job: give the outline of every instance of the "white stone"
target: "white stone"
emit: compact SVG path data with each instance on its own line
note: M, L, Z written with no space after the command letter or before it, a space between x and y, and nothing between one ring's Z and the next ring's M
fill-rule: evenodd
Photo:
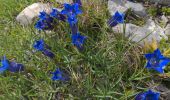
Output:
M163 29L159 26L155 24L155 22L149 19L145 25L141 27L137 26L133 24L128 23L127 25L126 23L125 33L124 33L126 37L127 37L134 42L138 42L137 43L139 42L140 45L144 45L144 42L150 43L154 42L153 41L154 38L157 42L158 43L162 40L160 39L164 39L163 38L167 40L168 38L165 34L164 29ZM124 26L122 25L124 24L120 24L115 27L113 27L113 31L117 33L123 33Z
M122 13L124 13L129 9L131 8L134 13L140 16L142 16L142 17L147 15L145 9L142 4L138 3L134 3L126 0L109 0L108 3L108 9L111 15L114 15L116 11L118 11Z
M119 24L116 26L112 28L115 33L123 33L124 28L125 26L125 36L128 37L132 36L134 33L135 32L139 29L139 26L129 23L125 24L127 25Z
M62 4L67 3L72 3L72 0L57 0L55 1Z
M134 13L140 16L142 16L142 17L147 15L146 11L143 5L139 3L135 3L128 1L127 2L125 5L127 8L131 8L132 10L133 12L134 10Z
M26 25L31 24L34 18L38 17L39 13L39 12L44 11L48 13L51 12L51 6L48 4L39 3L35 3L25 8L16 18L17 21L22 25Z

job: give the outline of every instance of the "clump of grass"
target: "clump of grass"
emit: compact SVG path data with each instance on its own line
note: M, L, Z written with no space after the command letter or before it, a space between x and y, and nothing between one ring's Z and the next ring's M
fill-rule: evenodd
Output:
M168 7L162 7L162 11L165 15L169 16L170 14L170 8Z

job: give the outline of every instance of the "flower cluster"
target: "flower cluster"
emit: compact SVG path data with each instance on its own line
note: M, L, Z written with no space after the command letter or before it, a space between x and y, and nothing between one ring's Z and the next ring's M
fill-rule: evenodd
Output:
M86 37L81 35L80 34L78 31L78 22L77 15L81 14L82 12L79 7L80 7L81 1L79 0L75 1L77 0L74 1L79 3L68 4L64 4L64 9L60 12L63 14L67 16L67 20L70 26L72 33L72 39L71 37L72 41L72 44L76 46L78 49L82 49L84 47L82 46L84 43L84 39L85 41Z
M65 21L65 16L60 13L57 9L53 8L51 13L49 14L48 14L45 12L44 11L40 12L39 19L36 23L35 26L36 29L41 30L48 30L53 29L57 22L56 23L57 20L56 19L63 21Z
M53 29L56 23L56 20L60 20L65 22L67 17L67 22L69 23L71 30L72 34L71 38L72 40L72 44L76 46L78 49L82 49L83 48L84 40L87 38L84 36L80 35L80 33L78 31L78 22L77 15L82 14L82 10L81 12L80 7L82 5L81 0L74 0L73 3L74 4L66 4L65 2L64 7L64 9L60 12L55 8L53 8L51 13L49 14L47 14L47 13L43 11L44 12L40 12L39 19L35 25L35 28L39 30L46 30ZM45 51L44 53L46 53Z

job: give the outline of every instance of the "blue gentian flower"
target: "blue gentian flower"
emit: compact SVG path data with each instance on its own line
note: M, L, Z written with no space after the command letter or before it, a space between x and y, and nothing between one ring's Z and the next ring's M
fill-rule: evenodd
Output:
M113 27L120 23L124 23L124 19L125 15L126 14L120 13L118 11L112 16L113 17L109 19L108 24L109 26Z
M88 37L82 36L78 33L76 34L72 34L72 44L76 46L78 49L82 49L82 44L83 46L85 39Z
M68 21L70 26L74 26L72 25L77 24L78 20L76 16L74 15L70 15L72 16L68 17Z
M170 61L170 59L166 57L164 57L161 53L159 49L157 49L152 53L145 54L145 58L148 60L146 67L146 68L151 69L153 69L159 72L160 73L164 73L164 69L166 66Z
M161 93L154 92L151 90L149 90L143 93L138 94L135 98L135 100L159 100L160 94Z
M81 7L82 5L82 4L81 0L73 0L74 3L78 3Z
M76 16L77 15L82 13L82 12L79 8L79 4L77 3L73 3L72 5L70 4L66 4L65 2L64 7L64 8L61 12L61 14L67 15L68 17L72 15Z
M62 14L55 8L53 8L51 14L50 12L50 16L58 19L59 20L65 21L66 17Z
M54 21L53 17L52 17L45 12L43 11L44 12L40 12L39 19L36 23L35 26L36 29L41 30L48 30L53 28Z
M44 20L48 18L49 16L45 11L41 11L43 12L40 12L39 18L42 20Z
M13 72L17 72L25 70L24 69L24 68L23 64L21 64L14 62L10 62L9 71Z
M45 43L43 39L41 39L39 40L34 42L33 46L36 50L40 51L45 55L51 58L54 58L55 57L54 53L51 52L51 50L49 50L49 46L46 44Z
M46 30L53 29L54 26L53 25L54 23L52 18L49 18L45 20L41 20L41 19L36 22L35 27L36 29L41 30Z
M53 75L51 79L54 81L62 80L62 81L66 79L63 77L63 73L61 72L59 68L57 69L53 72L52 73Z
M40 30L44 30L48 25L46 23L45 24L43 20L40 20L36 22L35 27L36 29Z
M1 61L0 73L3 73L5 71L9 68L9 63L7 59L6 60L6 56L5 55Z
M41 51L42 51L46 48L44 48L45 44L43 39L41 39L37 41L36 40L33 46L36 50Z

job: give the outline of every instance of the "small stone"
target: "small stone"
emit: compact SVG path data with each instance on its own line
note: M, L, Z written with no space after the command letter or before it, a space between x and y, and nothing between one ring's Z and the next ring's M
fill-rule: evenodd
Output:
M31 24L34 18L38 17L38 16L41 11L46 11L44 12L50 13L51 11L51 6L48 4L39 3L35 3L25 8L16 18L17 21L22 25L26 25Z

